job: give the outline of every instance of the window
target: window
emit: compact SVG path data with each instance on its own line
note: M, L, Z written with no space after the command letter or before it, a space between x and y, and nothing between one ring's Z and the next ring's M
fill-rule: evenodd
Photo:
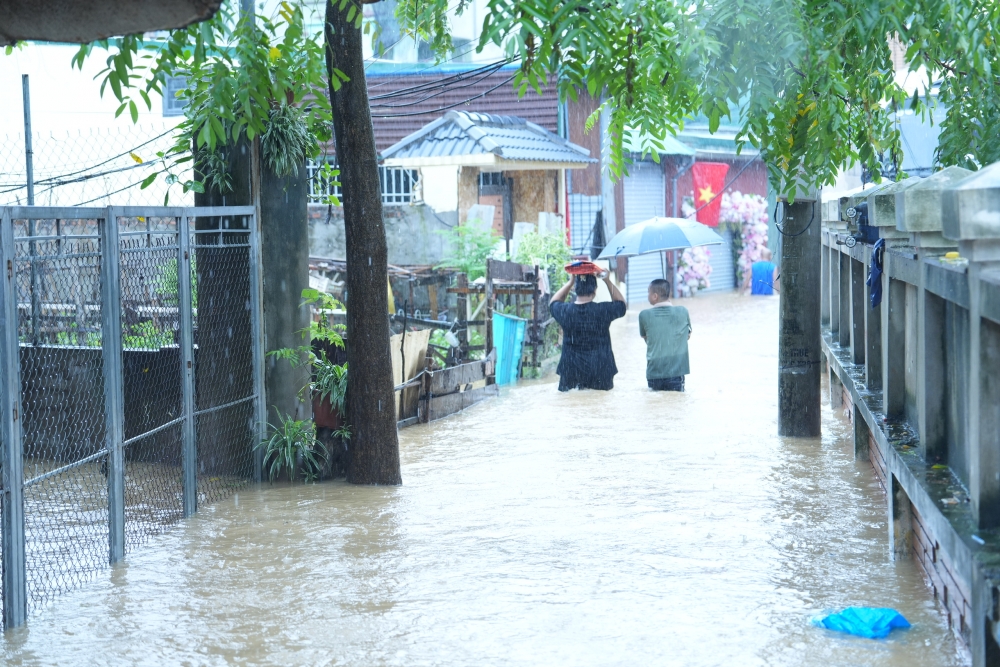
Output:
M183 115L183 111L189 101L185 98L178 97L178 93L186 89L186 77L180 76L170 76L166 78L163 88L163 116L167 117Z
M480 182L479 184L481 189L495 186L496 187L503 187L505 184L503 172L480 172Z
M413 203L413 190L419 178L419 171L401 168L379 166L379 175L381 195L383 205L401 205ZM307 173L309 181L309 201L313 203L324 203L325 198L331 194L342 199L342 191L340 185L331 183L329 179L324 178L321 172L321 163L310 159L307 166Z

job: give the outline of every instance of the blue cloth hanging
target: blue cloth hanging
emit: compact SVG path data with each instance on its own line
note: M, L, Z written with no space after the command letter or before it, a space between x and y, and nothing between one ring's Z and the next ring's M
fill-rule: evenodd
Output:
M868 638L885 638L894 628L905 629L912 626L897 610L887 608L849 607L838 613L812 619L813 625L857 636Z
M871 308L876 309L880 305L882 298L882 283L881 278L883 271L883 264L885 243L884 239L880 239L873 245L872 252L872 257L869 268L869 274L867 278L866 283L870 289L871 301Z

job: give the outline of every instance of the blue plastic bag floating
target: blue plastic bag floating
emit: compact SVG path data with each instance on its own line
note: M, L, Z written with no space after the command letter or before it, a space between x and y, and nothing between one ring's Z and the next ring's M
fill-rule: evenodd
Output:
M812 619L812 624L821 627L857 636L868 638L884 638L895 628L905 629L912 626L897 610L886 608L856 607L849 607L838 613Z

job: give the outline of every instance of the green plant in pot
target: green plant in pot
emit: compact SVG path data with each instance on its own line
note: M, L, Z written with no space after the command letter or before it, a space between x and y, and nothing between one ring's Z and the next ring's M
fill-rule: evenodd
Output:
M316 350L312 343L325 343L339 349L345 348L340 326L329 324L327 317L329 313L343 309L343 304L327 294L314 289L302 290L303 301L301 305L315 307L320 315L319 321L313 321L308 329L304 329L301 333L310 343L296 348L281 348L267 354L288 361L294 368L306 363L310 364L312 380L302 389L299 396L308 391L312 403L316 426L334 429L338 435L344 431L347 382L347 364L336 364L330 361L323 349Z
M268 470L269 477L272 481L284 472L288 473L289 480L294 481L296 469L300 471L304 481L314 481L320 476L323 466L329 458L329 452L323 444L316 439L316 426L311 420L295 420L286 414L278 426L270 425L273 432L270 438L259 443L257 447L264 450L263 464Z

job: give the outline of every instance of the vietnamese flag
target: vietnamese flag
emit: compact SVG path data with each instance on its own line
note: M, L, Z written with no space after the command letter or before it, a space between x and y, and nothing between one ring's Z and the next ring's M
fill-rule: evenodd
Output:
M724 163L704 162L696 162L692 167L692 171L694 190L694 203L697 221L708 226L717 227L719 223L720 208L722 202L721 193L725 186L725 178L729 169L729 165Z

